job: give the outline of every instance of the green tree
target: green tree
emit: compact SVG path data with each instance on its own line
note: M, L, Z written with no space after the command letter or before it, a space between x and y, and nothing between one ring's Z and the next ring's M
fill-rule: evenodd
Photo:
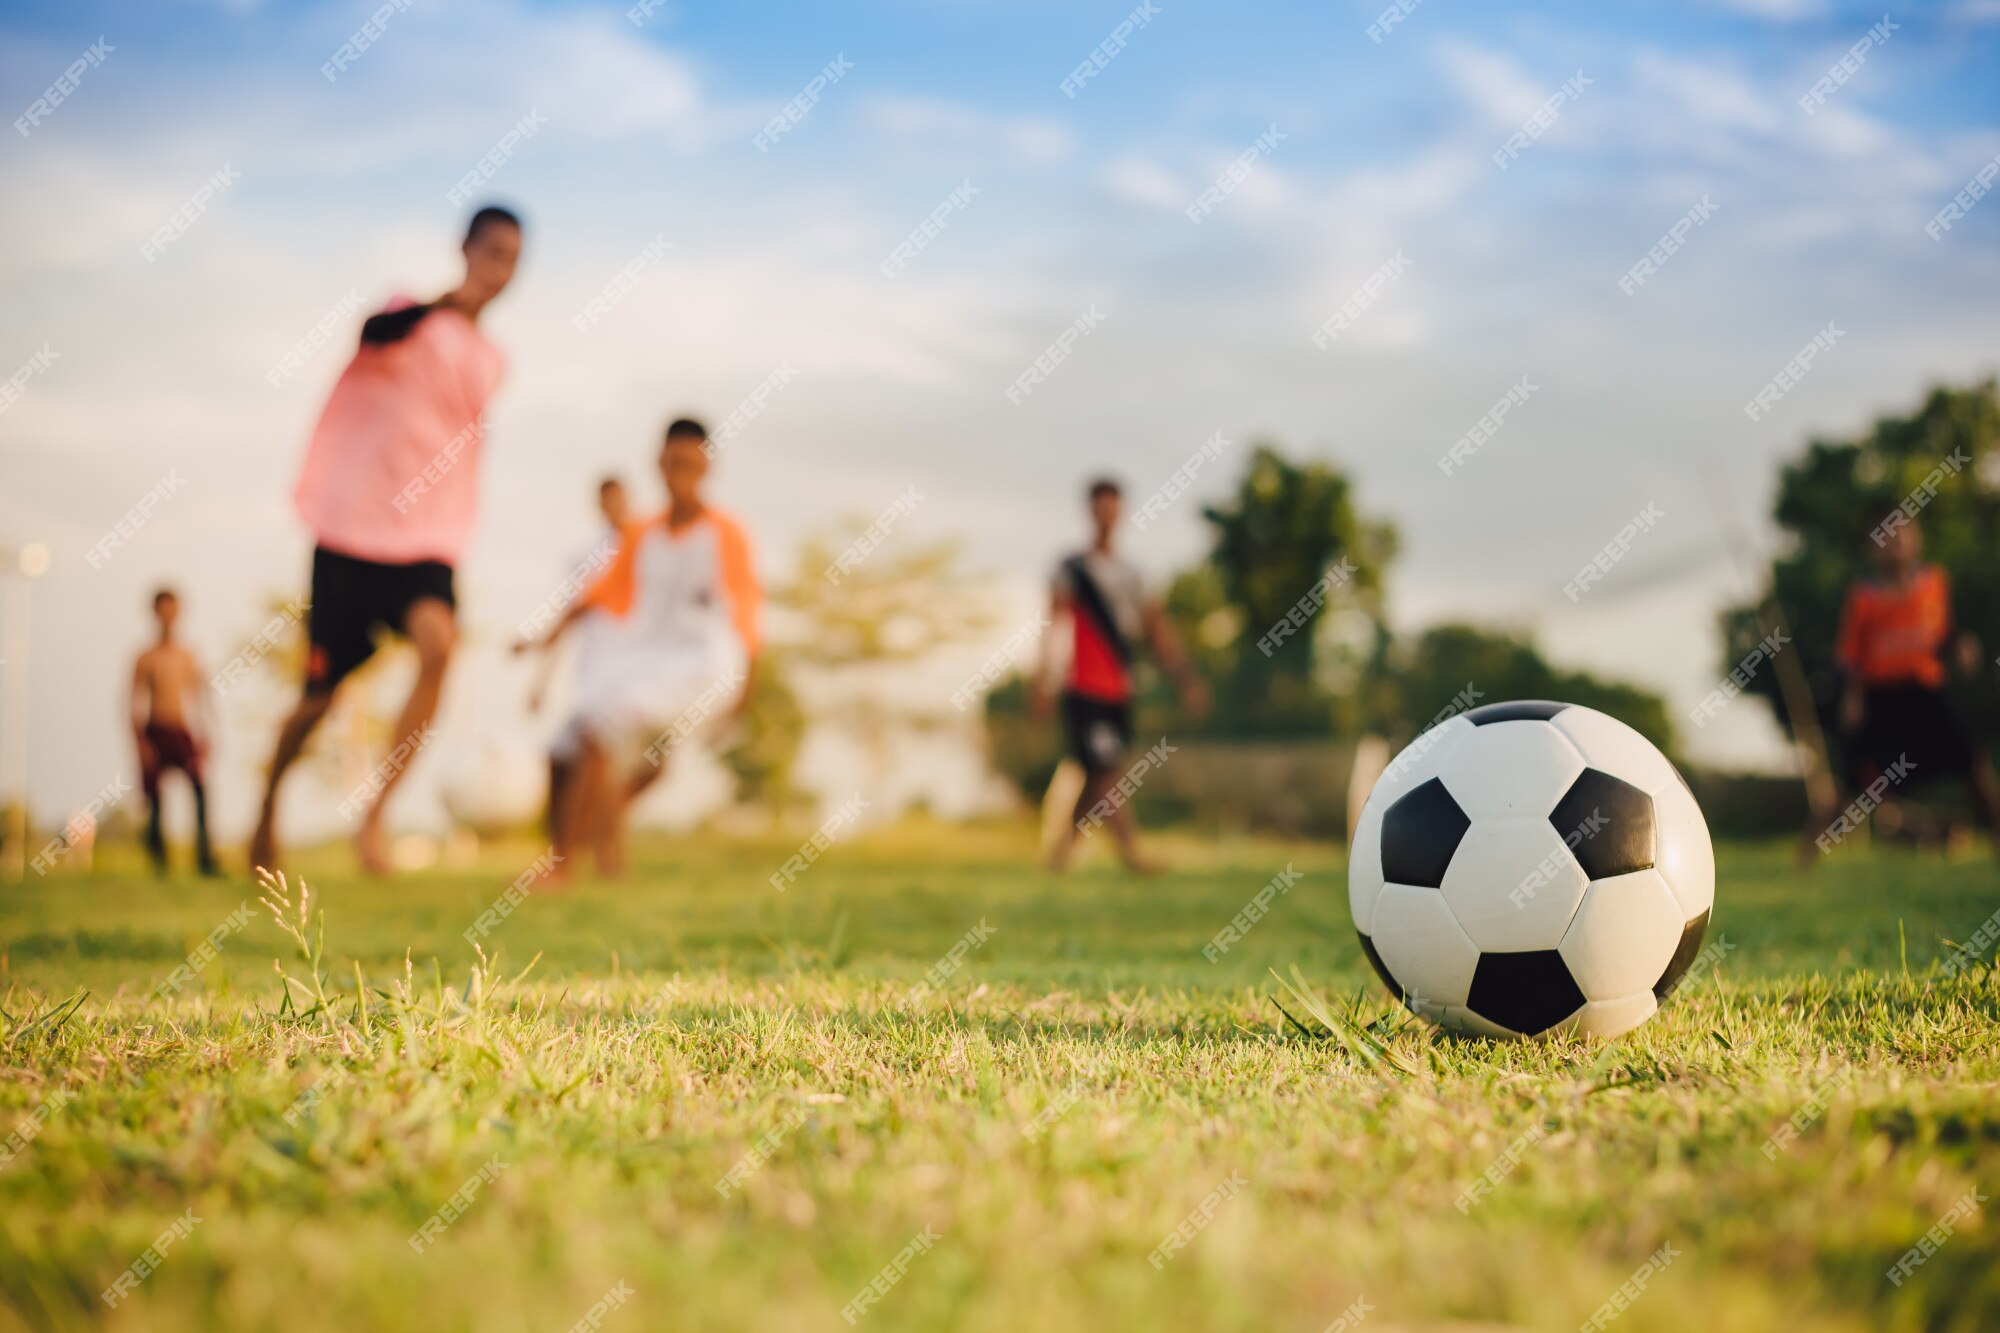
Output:
M1935 387L1912 415L1882 417L1856 439L1813 439L1799 458L1781 469L1774 516L1785 540L1768 573L1769 587L1791 625L1792 647L1808 678L1821 723L1832 733L1839 688L1833 649L1848 584L1868 571L1874 545L1869 536L1907 497L1919 502L1925 479L1946 468L1918 520L1926 537L1926 555L1950 575L1957 622L1986 645L1979 679L1956 685L1958 703L1977 737L1990 749L2000 735L2000 691L1994 690L1991 654L2000 643L2000 426L2000 393L1991 379L1966 388ZM1739 664L1764 635L1755 605L1725 611L1721 628L1721 669ZM1762 669L1748 687L1771 702L1782 725L1790 723L1778 701L1776 672Z
M739 725L728 734L718 756L738 780L737 801L762 807L782 820L798 801L790 773L806 727L803 711L789 684L786 653L781 647L764 654L747 709Z
M1398 644L1387 662L1399 698L1394 711L1395 725L1384 728L1408 738L1464 693L1478 705L1521 699L1551 699L1593 708L1626 722L1664 750L1672 753L1674 736L1664 699L1632 685L1601 680L1585 672L1561 669L1547 662L1527 637L1465 624L1448 624L1424 631L1413 642Z
M1219 734L1300 736L1352 731L1358 726L1365 704L1355 693L1388 643L1381 607L1384 573L1397 548L1393 526L1365 520L1357 511L1351 479L1330 462L1291 462L1269 443L1256 444L1232 498L1202 511L1214 538L1206 561L1173 581L1166 606L1216 692L1216 709L1204 729ZM1302 628L1272 637L1296 610L1306 620Z

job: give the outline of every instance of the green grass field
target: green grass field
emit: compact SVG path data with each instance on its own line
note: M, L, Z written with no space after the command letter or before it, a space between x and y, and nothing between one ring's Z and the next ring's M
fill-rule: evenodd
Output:
M1945 940L1968 940L2000 906L1994 866L1854 853L1800 879L1777 849L1724 847L1714 926L1728 954L1639 1031L1611 1045L1464 1043L1409 1024L1369 974L1349 926L1341 852L1249 841L1168 841L1180 869L1144 883L1092 866L1063 881L1030 869L1025 831L908 829L835 847L782 896L765 881L791 847L707 838L645 845L631 881L527 898L487 940L488 968L461 937L538 848L492 853L479 871L362 883L337 855L302 861L325 927L320 980L247 883L165 882L114 869L0 890L1 1088L0 1327L174 1330L844 1329L1028 1331L1577 1328L1597 1316L1624 1330L1975 1330L2000 1328L2000 1232L1961 1200L2000 1184L2000 981L1984 966L1945 975ZM1211 964L1202 947L1287 862L1304 875L1241 945ZM154 992L244 902L253 915L177 996ZM1895 1285L1886 1272L1947 1215L1953 1232ZM957 940L990 930L940 986L921 983ZM136 1264L151 1272L110 1305L101 1295Z

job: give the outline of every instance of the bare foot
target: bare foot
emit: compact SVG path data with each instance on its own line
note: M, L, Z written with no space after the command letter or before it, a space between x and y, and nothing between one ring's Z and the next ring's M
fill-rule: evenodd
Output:
M1124 860L1124 867L1129 873L1144 877L1153 877L1164 873L1170 868L1167 863L1137 854L1134 854Z
M377 877L388 875L392 868L380 819L376 812L371 810L355 834L354 844L362 872L367 875Z

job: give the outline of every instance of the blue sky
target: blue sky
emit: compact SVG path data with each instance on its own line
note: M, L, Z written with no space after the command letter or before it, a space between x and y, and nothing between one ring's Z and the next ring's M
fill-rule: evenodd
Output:
M1813 0L1529 6L1424 0L1379 44L1367 34L1382 5L1166 4L1074 98L1058 88L1131 4L664 5L636 26L622 5L412 0L336 81L319 70L377 6L269 3L13 4L0 21L0 108L11 122L100 36L112 49L30 133L0 135L0 380L48 347L58 355L0 415L0 541L48 540L58 562L37 593L36 788L52 806L85 800L123 760L116 697L149 586L170 577L190 591L190 633L209 656L226 656L256 625L250 607L302 584L308 546L286 500L304 438L359 317L276 388L265 372L332 310L448 283L463 212L445 194L523 115L544 117L481 193L519 204L532 225L522 279L488 317L513 371L493 410L481 532L461 577L468 624L492 649L550 589L588 533L591 482L613 468L649 484L648 447L664 417L689 409L719 420L782 364L797 372L729 452L717 487L760 533L766 572L782 573L800 536L920 488L912 535L955 534L1023 603L1077 527L1075 485L1105 469L1147 494L1215 432L1335 459L1356 474L1363 506L1403 531L1392 592L1407 626L1460 614L1534 630L1554 655L1663 688L1684 715L1719 675L1712 616L1745 587L1718 540L1717 503L1760 532L1775 465L1815 431L1839 433L1912 403L1929 383L1994 373L2000 207L1989 203L1937 240L1923 226L2000 147L2000 2L1965 0L1888 11L1896 27L1810 116L1797 103L1885 11ZM1223 466L1130 547L1161 576L1202 548L1198 504L1234 471ZM1748 702L1690 740L1715 762L1771 762L1773 735ZM1563 585L1647 504L1666 514L1590 595L1571 603ZM468 671L461 731L502 726L518 682L495 660ZM1830 321L1843 336L1766 417L1750 422L1742 405ZM1053 338L1093 306L1105 322L1023 403L1003 391ZM1437 459L1524 376L1538 389L1462 470L1445 476ZM1621 293L1618 277L1704 197L1716 210L1643 288ZM659 237L672 247L588 333L571 324L584 302ZM98 569L83 554L170 470L185 483ZM154 262L139 247L225 163L240 175ZM836 55L853 65L767 153L752 138ZM1410 264L1328 349L1310 335L1398 252ZM978 191L893 279L877 265L964 182ZM1198 225L1184 210L1274 124L1284 136ZM1591 80L1503 171L1491 157L1579 69ZM253 769L266 742L246 719L236 758Z

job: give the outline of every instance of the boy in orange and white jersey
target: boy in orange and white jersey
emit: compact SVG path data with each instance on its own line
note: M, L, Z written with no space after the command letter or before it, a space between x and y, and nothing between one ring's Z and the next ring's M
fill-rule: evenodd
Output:
M539 645L545 648L585 615L597 617L589 652L579 664L575 709L557 745L573 754L574 768L556 820L555 853L565 858L573 848L592 845L606 874L622 870L621 831L630 800L657 776L671 747L718 716L736 716L747 706L758 653L761 594L748 535L738 520L706 502L701 490L710 465L706 429L685 417L669 425L659 459L670 502L664 515L626 527L616 557Z

